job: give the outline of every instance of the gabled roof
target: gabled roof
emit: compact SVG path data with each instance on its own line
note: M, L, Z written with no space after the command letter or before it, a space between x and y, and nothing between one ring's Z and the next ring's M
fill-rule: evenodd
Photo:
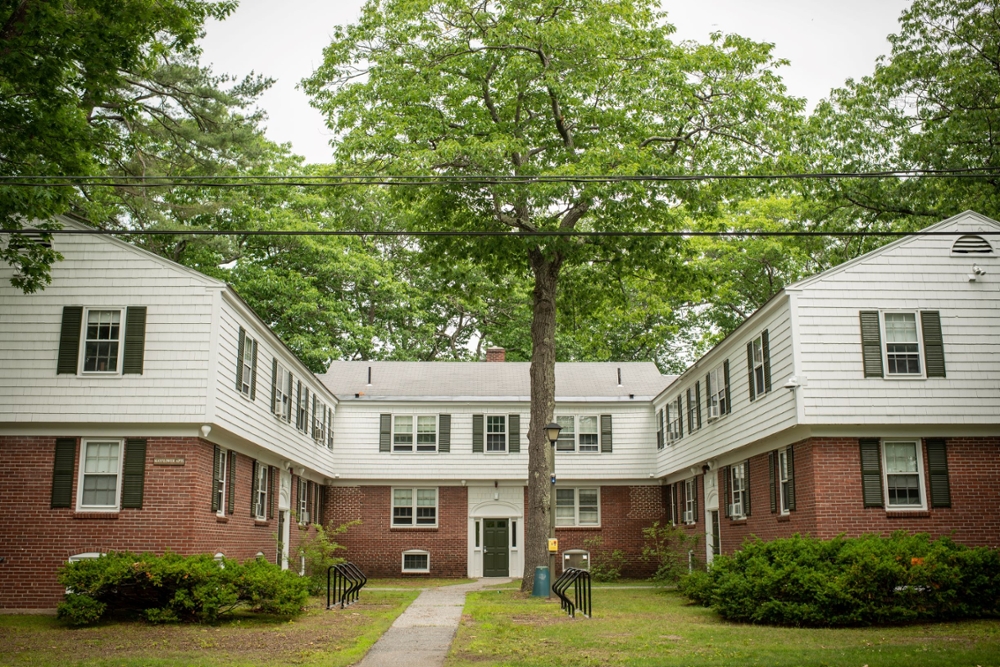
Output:
M474 399L528 401L530 394L529 362L444 362L334 361L320 379L338 398L353 398L357 393L362 398L448 401ZM676 377L661 374L655 364L648 362L571 362L556 364L556 400L647 400L665 388ZM621 385L617 384L619 368L621 372ZM367 384L370 370L372 384Z

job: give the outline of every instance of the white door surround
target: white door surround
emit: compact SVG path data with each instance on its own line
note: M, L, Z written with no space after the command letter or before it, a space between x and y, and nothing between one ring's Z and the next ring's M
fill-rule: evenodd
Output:
M483 577L483 543L484 537L482 519L508 519L509 523L508 527L510 547L509 558L509 569L510 577L517 578L523 576L524 509L523 511L524 486L468 486L469 513L468 518L468 577L473 578ZM476 544L477 529L479 540Z

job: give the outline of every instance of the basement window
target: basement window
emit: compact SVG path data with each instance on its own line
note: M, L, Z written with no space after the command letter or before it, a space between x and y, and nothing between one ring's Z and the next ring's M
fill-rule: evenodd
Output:
M402 558L402 572L407 573L429 573L429 552L417 550L403 551Z

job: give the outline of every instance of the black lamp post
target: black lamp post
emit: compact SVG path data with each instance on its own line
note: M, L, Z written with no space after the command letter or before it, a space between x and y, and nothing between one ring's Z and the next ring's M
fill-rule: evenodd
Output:
M555 508L556 504L555 499L555 486L556 482L555 465L555 446L562 428L558 423L552 422L544 427L545 434L549 441L551 447L550 451L549 468L551 483L549 501L549 538L554 540L556 536L555 529ZM548 597L551 598L554 577L556 553L550 550L549 555L549 584Z

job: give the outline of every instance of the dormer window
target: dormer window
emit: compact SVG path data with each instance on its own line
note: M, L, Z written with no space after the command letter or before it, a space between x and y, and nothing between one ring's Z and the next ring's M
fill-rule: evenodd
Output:
M977 235L963 235L956 240L951 249L952 254L965 255L991 255L995 253L989 241L982 237Z

